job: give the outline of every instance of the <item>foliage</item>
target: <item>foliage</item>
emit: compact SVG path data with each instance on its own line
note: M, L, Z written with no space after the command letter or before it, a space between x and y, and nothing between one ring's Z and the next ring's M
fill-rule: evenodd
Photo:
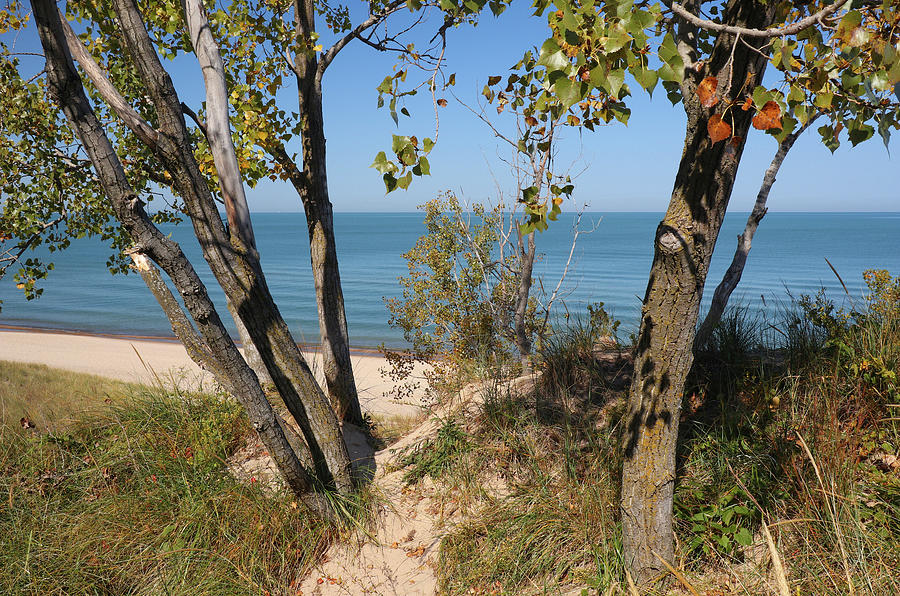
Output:
M25 68L15 46L3 41L0 45L0 86L5 90L0 96L0 231L0 279L11 268L15 272L14 281L29 300L41 295L40 283L53 269L53 262L38 257L24 258L27 253L43 245L51 253L67 248L73 240L88 236L95 236L108 243L113 252L106 264L112 272L128 272L128 266L120 251L131 244L127 235L112 218L112 211L78 142L59 111L49 103L45 79L40 71L29 77L22 74ZM131 159L126 159L132 183L147 203L158 197L151 190L150 172L160 171L146 154L134 154L134 146L123 126L112 126L112 132L119 149ZM23 32L30 18L16 1L0 8L0 33ZM157 223L177 220L177 212L156 200L153 218ZM101 107L97 107L106 118L110 115Z
M483 387L484 401L478 409L470 407L466 422L470 447L461 467L478 471L459 482L450 476L438 482L453 487L450 498L466 504L465 493L476 495L467 501L475 505L472 515L456 527L442 540L437 568L442 590L451 594L512 594L569 592L569 588L587 586L602 593L614 586L622 586L621 535L616 503L621 456L617 423L622 410L602 392L574 395L570 386L556 392L539 384L525 394L518 394L496 381L486 380ZM552 364L542 363L545 376Z
M620 322L612 318L605 310L603 303L594 303L587 306L587 317L569 317L563 325L557 324L555 329L543 339L539 351L542 373L538 381L538 387L540 392L552 395L573 395L580 392L590 393L608 387L610 379L606 378L604 368L595 356L599 350L616 350L618 343L616 335Z
M871 391L885 401L895 401L900 398L900 381L897 377L897 372L900 368L900 347L892 343L900 330L900 279L893 279L887 270L867 270L863 275L868 288L865 308L861 311L838 308L821 291L814 299L809 296L801 296L799 305L807 319L817 328L823 339L822 347L833 351L848 378L857 379L867 391Z
M417 482L427 476L433 479L438 479L456 466L458 458L464 454L471 448L465 432L454 419L446 419L438 430L434 439L427 439L416 447L401 460L400 466L408 469L404 475L404 481L409 484Z
M114 393L112 405L100 404L64 426L57 421L54 432L0 426L0 488L6 496L0 519L0 591L9 594L42 593L114 593L227 594L257 592L281 593L314 564L335 532L334 528L310 517L285 494L267 494L258 484L242 484L229 475L223 463L245 439L251 430L237 403L210 395L166 395L159 391L129 387L126 394Z
M528 51L507 76L491 75L483 93L489 102L496 102L498 111L510 106L526 116L529 124L517 143L521 152L532 153L549 121L590 129L615 120L626 124L631 113L627 100L632 93L628 78L651 95L660 80L672 104L682 101L682 84L702 68L704 56L712 50L716 25L723 25L722 7L717 3L698 3L712 19L697 29L696 51L689 56L676 42L676 29L682 18L673 14L671 4L620 0L575 2L568 0L540 0L534 3L538 14L545 13L551 35L537 51ZM704 108L709 109L708 134L714 142L728 140L725 150L733 156L743 140L732 136L731 114L736 110L754 110L753 127L771 133L779 142L818 111L824 111L832 122L818 128L825 145L833 151L838 147L842 130L854 146L878 132L887 146L891 130L900 127L900 42L897 25L900 9L894 2L862 3L829 18L833 26L805 28L792 36L771 36L770 63L783 77L774 88L743 86L735 96L730 95L734 66L731 61L690 88ZM789 25L820 10L819 3L778 3L778 20ZM535 219L541 221L547 205L522 198Z
M512 255L497 254L500 241L502 212L499 205L488 211L483 205L474 204L467 213L454 194L447 192L420 207L425 211L425 231L412 249L402 256L407 260L409 275L399 278L402 296L385 300L391 315L389 324L400 329L411 346L396 362L422 361L431 363L437 372L437 378L449 379L472 362L493 366L506 362L512 356L513 316L517 283ZM536 331L539 319L537 302L532 298L526 318L528 334Z
M900 331L897 322L897 282L885 271L868 270L864 275L869 291L864 303L851 310L838 307L823 293L799 298L796 311L786 313L779 324L761 323L743 308L733 309L722 325L733 330L700 353L692 377L679 449L675 509L677 532L687 567L699 575L710 565L746 561L753 551L745 548L749 532L754 549L760 544L759 524L766 522L776 538L792 589L807 593L844 594L854 588L871 593L891 593L899 587L890 571L899 563L894 545L900 531L900 428L895 417L898 398L889 373L896 371Z

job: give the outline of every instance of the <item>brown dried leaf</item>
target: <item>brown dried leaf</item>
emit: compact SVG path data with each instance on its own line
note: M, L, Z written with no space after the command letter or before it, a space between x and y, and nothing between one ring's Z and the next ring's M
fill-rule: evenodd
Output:
M781 115L781 108L776 102L769 100L753 119L752 123L754 128L761 130L767 130L775 128L782 128Z
M753 107L753 98L748 96L745 101L741 106L743 111L747 111Z
M723 120L720 114L715 114L709 118L707 125L708 133L714 144L731 136L732 132L732 127Z
M718 82L717 78L713 76L709 76L702 81L699 85L696 92L702 106L709 108L714 106L718 103L719 99L716 93Z
M447 100L442 98L436 101L437 105L441 107L446 107L448 104Z

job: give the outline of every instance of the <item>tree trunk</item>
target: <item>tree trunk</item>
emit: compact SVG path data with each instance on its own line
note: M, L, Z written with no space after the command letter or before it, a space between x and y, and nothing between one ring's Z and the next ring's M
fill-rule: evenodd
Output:
M299 109L302 131L303 176L299 175L293 163L285 163L286 153L282 150L275 155L289 171L295 173L290 178L302 201L307 221L311 264L315 287L320 330L324 375L328 392L339 419L361 425L363 421L356 384L353 374L348 331L333 226L333 209L328 195L326 149L322 103L321 71L315 52L298 52L295 57L294 70L297 78ZM315 29L315 10L313 0L300 0L295 3L298 36L303 42Z
M707 120L715 111L700 105L695 93L698 83L707 76L719 75L722 94L734 99L746 88L752 89L761 82L766 64L765 54L746 45L760 46L760 41L744 40L736 44L733 35L720 35L709 58L698 71L686 69L682 90L687 118L685 145L668 210L656 232L654 257L643 305L625 432L621 506L625 563L636 583L645 586L667 571L661 560L674 564L674 538L672 520L676 447L684 384L693 360L692 348L702 291L716 239L724 216L753 113L732 109L734 139L712 143L707 132ZM772 19L772 7L758 2L731 0L724 13L724 23L763 29Z
M181 104L168 74L163 68L133 0L115 0L114 6L119 26L134 64L154 105L159 131L140 137L151 149L171 176L175 190L183 199L204 256L230 304L236 309L275 383L281 397L300 426L312 454L319 480L326 486L331 485L341 492L353 490L349 459L338 422L269 293L253 244L252 231L242 187L237 181L229 186L230 201L225 203L231 225L226 232L206 180L200 172L193 153L192 142L184 121ZM222 80L215 86L207 81L207 94L226 95ZM208 54L197 53L206 68L222 70ZM207 104L208 109L227 110L227 100ZM233 159L217 151L214 155L220 175L230 168L219 168L219 159ZM152 254L147 253L172 276L172 272ZM216 47L205 47L204 52L218 52ZM219 137L230 140L230 136L220 131ZM203 38L194 36L193 43L203 42ZM227 126L227 119L219 118L222 126Z
M39 34L46 58L50 93L61 107L92 162L106 194L113 206L117 217L134 241L136 261L140 267L142 254L147 254L165 270L182 296L203 341L188 343L189 354L203 367L206 357L213 356L217 365L212 373L227 383L229 389L242 403L252 424L290 487L312 509L321 515L332 516L330 507L322 496L312 492L312 483L288 441L254 374L243 359L227 333L199 277L176 243L161 233L150 221L128 181L121 163L91 107L68 51L56 5L48 0L34 0L32 4ZM191 334L193 330L180 308L159 276L153 277L148 267L146 280L157 298L167 311L176 333Z
M767 212L767 200L781 165L798 137L820 116L822 112L816 112L802 127L785 137L779 145L775 155L764 176L754 207L749 216L742 234L738 236L737 246L731 263L714 293L709 311L699 328L694 343L694 352L702 348L708 343L726 308L731 295L739 283L751 248L751 243L759 224Z
M519 262L518 283L514 321L515 335L515 343L520 355L521 364L524 372L528 373L531 369L530 359L532 348L531 340L526 327L526 319L530 290L533 280L533 268L536 252L534 232L532 230L524 239L520 231L518 235L518 252Z

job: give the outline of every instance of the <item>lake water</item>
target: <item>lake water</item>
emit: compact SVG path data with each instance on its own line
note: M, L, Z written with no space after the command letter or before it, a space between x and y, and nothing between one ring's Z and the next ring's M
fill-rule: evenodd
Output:
M810 294L825 286L830 296L840 301L845 295L826 258L835 266L851 294L858 297L865 293L861 274L867 268L883 268L900 275L900 213L858 213L848 214L770 213L759 227L745 273L732 301L773 312L788 301L787 293ZM172 336L167 320L138 275L111 275L104 266L110 250L96 240L76 241L66 253L52 255L55 265L41 298L27 303L13 285L11 272L0 284L0 324L118 334ZM389 327L384 298L399 294L397 278L407 270L401 254L410 249L424 230L422 213L336 213L335 226L351 342L355 346L403 346L402 334ZM565 302L558 305L557 312L583 313L586 303L602 301L622 324L623 337L636 329L652 256L652 240L662 213L585 214L581 227L597 226L594 232L580 236L564 288ZM300 213L253 214L260 253L271 291L298 342L318 342L318 329L304 215ZM555 286L571 246L573 215L564 215L547 231L538 235L538 250L546 256L534 267L548 292ZM732 257L736 238L746 222L746 213L732 213L726 218L714 259L705 298L707 304ZM212 278L187 225L167 228L181 244L206 282ZM213 283L207 285L220 305L225 301Z

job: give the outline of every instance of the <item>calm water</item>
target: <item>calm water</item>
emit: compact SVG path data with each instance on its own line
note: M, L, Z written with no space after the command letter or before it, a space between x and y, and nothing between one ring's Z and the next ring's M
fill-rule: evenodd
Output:
M771 313L787 300L787 290L796 295L826 287L833 298L840 300L844 292L824 259L833 263L853 296L863 295L862 272L868 268L885 268L900 275L900 214L819 214L769 213L759 228L743 279L733 299L755 308L767 309ZM26 303L9 276L0 284L0 324L31 326L108 333L172 336L167 320L137 275L111 276L103 265L110 251L97 242L87 240L75 243L66 253L52 255L56 265L40 299ZM407 270L401 254L411 247L423 230L421 213L379 214L337 213L335 219L342 279L352 343L357 346L403 345L402 336L387 325L388 315L383 298L400 293L396 278ZM580 235L570 273L564 285L565 302L557 311L580 313L587 302L602 301L622 322L624 335L635 329L652 257L652 238L662 214L650 213L586 214L581 227L597 223L594 233ZM256 234L271 290L298 341L317 342L318 332L304 216L297 214L254 214ZM556 284L569 252L573 219L566 216L538 237L538 248L545 256L535 269L548 293ZM706 303L733 255L736 237L743 227L747 214L735 213L726 218L713 263ZM206 281L212 279L187 226L167 229L180 242ZM220 293L212 292L220 304L225 303Z

